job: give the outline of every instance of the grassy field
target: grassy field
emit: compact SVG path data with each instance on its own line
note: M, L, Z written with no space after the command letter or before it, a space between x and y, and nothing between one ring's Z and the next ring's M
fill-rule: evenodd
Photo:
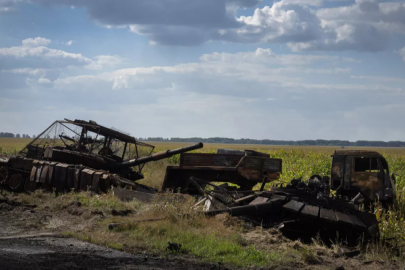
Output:
M284 251L265 252L254 245L247 245L241 237L241 229L237 227L225 227L214 220L195 215L190 219L178 219L175 214L181 211L189 211L185 203L177 205L165 204L164 208L154 208L144 212L143 218L165 216L171 217L161 222L136 224L136 221L114 233L106 232L100 229L100 237L94 237L94 231L72 235L103 244L115 243L117 237L124 241L127 247L135 248L143 245L143 248L157 252L164 252L167 241L175 241L182 242L187 253L202 257L211 261L236 262L238 266L255 265L264 265L270 262L276 264L283 260L287 260ZM331 159L331 153L341 147L312 147L304 146L300 147L284 146L211 144L205 144L204 148L195 152L215 153L218 148L249 149L269 153L271 157L283 159L283 172L279 181L286 182L299 177L307 180L312 174L330 175ZM359 147L355 149L365 149L378 151L386 158L389 164L390 172L396 174L398 203L395 207L386 212L377 207L376 212L380 222L380 228L383 239L391 239L390 243L394 246L401 247L405 245L405 198L405 149L399 148L386 148ZM150 163L145 166L143 172L146 178L140 182L160 189L164 176L166 166L178 163L179 157L175 156L168 159ZM377 257L386 260L400 260L403 264L405 259L398 258L391 249L385 247L385 243L381 242L373 246L365 256ZM7 153L14 153L23 148L30 139L12 139L0 138L0 148ZM155 152L191 145L191 143L150 143L156 146ZM122 218L116 217L105 220L100 228L104 228L108 222L122 222ZM305 251L296 256L313 256ZM122 244L116 247L122 248ZM270 188L269 184L266 188Z

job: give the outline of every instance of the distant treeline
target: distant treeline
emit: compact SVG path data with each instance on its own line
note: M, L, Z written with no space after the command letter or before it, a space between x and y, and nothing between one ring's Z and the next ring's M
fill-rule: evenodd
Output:
M21 134L23 135L18 134L14 135L13 133L5 132L0 132L0 137L13 138L32 138L27 134Z
M222 137L204 138L195 137L191 138L179 138L175 137L173 138L151 137L146 138L137 138L141 141L170 142L197 142L210 143L233 144L247 144L270 145L280 145L303 146L360 146L383 147L405 147L405 142L399 141L391 141L387 142L381 141L371 141L361 140L354 142L347 141L343 140L303 140L295 141L277 140L273 140L263 139L265 140L246 139L220 138Z

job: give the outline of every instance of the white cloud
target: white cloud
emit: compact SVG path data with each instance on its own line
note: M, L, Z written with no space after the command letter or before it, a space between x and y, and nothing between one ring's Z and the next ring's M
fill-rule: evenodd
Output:
M18 69L2 70L2 72L7 72L17 74L22 74L35 75L39 76L40 75L44 75L46 73L46 69L41 69L23 68L16 68Z
M116 67L124 62L120 56L106 55L99 55L91 59L86 57L79 53L71 53L61 50L49 48L43 45L51 43L50 39L40 38L30 38L22 41L23 46L4 48L0 48L0 70L17 73L28 73L32 74L41 70L49 69L56 69L72 67L84 67L90 69L101 69L109 67Z
M101 89L108 90L159 91L159 95L170 93L166 91L206 93L229 96L259 97L267 99L269 95L278 100L283 100L282 96L289 92L300 93L315 93L321 91L329 91L334 92L338 90L347 93L351 91L373 91L394 94L402 93L403 89L399 86L390 86L371 84L351 84L343 83L329 84L313 81L307 81L308 76L319 74L326 76L350 75L351 69L344 67L348 59L335 56L290 54L278 55L267 49L258 48L255 52L225 53L215 53L202 55L198 63L187 63L170 66L157 66L153 67L120 69L110 72L106 72L93 76L87 76L69 77L55 81L56 88L86 89L90 81ZM331 64L336 67L328 68L315 68L311 66L315 64Z
M222 35L232 40L248 42L286 42L290 41L294 42L311 40L315 38L320 30L320 21L312 11L305 6L290 4L284 0L280 2L274 3L272 7L266 6L261 9L257 8L252 16L242 16L238 18L238 21L244 24L244 26L234 31L229 29L230 36Z
M65 74L55 79L50 78L49 69L35 69L21 68L0 72L1 92L11 97L2 110L12 111L15 119L25 114L18 123L32 133L37 132L38 121L52 121L56 118L94 119L107 125L121 127L136 136L200 136L204 137L213 136L280 139L334 138L339 139L398 139L404 128L385 121L378 121L379 125L372 125L371 118L382 119L374 107L383 108L384 116L399 121L397 109L402 113L405 100L403 81L372 80L358 76L352 78L351 69L357 66L354 60L336 56L291 54L277 54L270 50L260 48L250 52L204 54L197 62L172 65L106 70L92 70L81 68L80 73L90 75L72 76ZM15 85L5 86L3 78L11 77L16 75ZM51 103L57 109L50 114L43 110ZM379 131L389 129L394 131L388 135ZM12 123L6 123L4 128L17 127ZM190 127L183 130L177 123ZM77 70L70 68L73 74L78 74ZM0 112L0 116L7 117L5 113ZM22 87L21 82L29 86ZM335 126L345 127L340 130ZM347 133L347 128L354 132ZM136 118L132 115L143 115Z
M394 82L394 83L401 82L405 82L405 79L403 78L388 77L376 76L351 76L352 79L369 80L383 82L389 82L387 83Z
M39 78L38 81L39 84L51 84L52 83L49 79L45 78Z
M319 0L282 0L261 8L256 8L250 16L238 16L238 11L247 7L255 7L261 0L210 0L198 1L182 0L170 1L160 0L138 1L127 1L121 0L112 2L108 0L30 0L30 3L52 6L63 6L84 8L91 19L106 27L129 27L131 32L146 36L151 44L193 46L214 40L242 43L286 43L292 51L315 50L336 50L379 51L385 49L389 43L389 38L396 34L405 34L405 3L395 2L385 2L379 3L375 0L357 0L351 5L349 1L333 8L322 8L327 1Z
M39 37L35 38L29 38L22 41L22 45L27 47L31 47L46 46L50 44L51 42L51 40L45 38Z
M94 57L92 62L88 65L87 64L86 68L93 69L101 69L107 67L116 67L121 64L122 64L123 60L122 58L118 56L108 55L100 55Z
M92 60L87 58L80 54L72 53L60 50L53 49L43 46L32 47L30 46L18 46L20 47L0 48L0 69L37 68L63 68L69 66L84 66L92 63Z
M67 42L66 43L67 46L71 46L73 44L73 40L70 40Z

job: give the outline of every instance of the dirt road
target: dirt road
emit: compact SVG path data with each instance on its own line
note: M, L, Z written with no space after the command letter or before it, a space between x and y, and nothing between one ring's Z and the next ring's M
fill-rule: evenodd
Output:
M34 206L19 204L0 196L0 270L7 269L225 269L213 264L204 263L196 259L173 256L166 258L143 253L133 255L64 236L60 233L68 230L75 231L90 227L101 218L99 214L88 211L81 216L71 215L65 211L39 210Z
M17 236L0 238L0 269L213 269L217 268L215 265L196 263L184 260L171 259L156 257L150 257L146 255L134 255L107 248L70 238L56 235L45 235L35 237Z

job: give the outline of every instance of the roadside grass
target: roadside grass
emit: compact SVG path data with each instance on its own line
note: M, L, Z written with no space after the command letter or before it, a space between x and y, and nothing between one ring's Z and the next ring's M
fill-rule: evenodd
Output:
M89 191L85 192L76 192L72 191L68 193L58 194L54 192L46 192L42 190L37 190L29 194L23 193L16 194L14 193L8 193L9 198L16 200L23 204L32 204L37 205L39 209L47 209L62 210L75 203L79 203L80 206L91 210L102 210L106 211L117 210L137 210L141 208L142 202L137 201L125 202L122 201L115 196L114 197L113 190L103 194L95 194Z
M231 225L223 222L216 218L208 218L203 215L200 210L190 207L195 203L192 199L188 201L172 199L166 200L160 198L148 208L141 209L136 215L125 217L120 216L108 217L100 222L90 230L79 232L65 232L65 234L87 241L120 250L136 253L143 251L158 255L183 255L195 257L207 262L220 263L242 267L250 266L285 265L293 260L283 251L274 250L270 252L258 250L253 246L248 244L242 235L243 231L242 227L235 223ZM168 242L180 244L181 248L175 251L168 249ZM112 223L121 224L111 231L107 226Z

